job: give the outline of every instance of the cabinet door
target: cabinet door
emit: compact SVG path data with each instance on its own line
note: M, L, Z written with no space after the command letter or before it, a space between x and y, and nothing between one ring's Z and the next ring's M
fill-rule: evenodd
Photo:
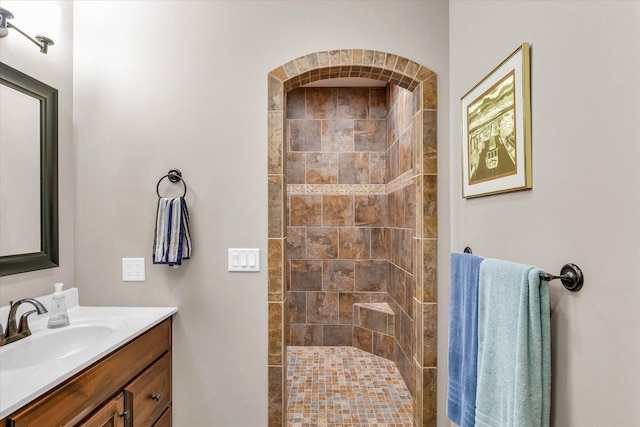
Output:
M125 418L124 392L120 394L110 401L106 403L87 419L80 423L77 427L125 427L126 416Z
M170 427L172 426L171 419L171 407L169 407L153 426L154 427Z
M133 427L151 427L169 406L171 402L171 352L168 352L145 371L135 380L125 387L125 392L131 393L133 400L132 407L133 423Z

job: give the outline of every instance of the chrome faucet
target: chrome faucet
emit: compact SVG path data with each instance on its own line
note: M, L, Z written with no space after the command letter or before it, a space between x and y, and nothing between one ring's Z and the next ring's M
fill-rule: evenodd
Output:
M34 313L42 314L47 313L46 308L37 300L30 298L25 298L14 303L10 300L10 310L7 322L7 326L3 337L2 335L0 326L0 346L14 342L31 335L27 320L28 316ZM22 303L31 303L36 309L25 313L21 316L19 326L16 320L17 310Z

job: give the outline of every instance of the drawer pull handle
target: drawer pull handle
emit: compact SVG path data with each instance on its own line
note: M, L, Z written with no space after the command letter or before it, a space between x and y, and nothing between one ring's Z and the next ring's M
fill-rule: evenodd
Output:
M118 413L118 415L121 419L122 418L128 419L129 412L128 411L125 411Z
M155 401L159 401L161 397L161 394L152 394L151 397L151 399Z

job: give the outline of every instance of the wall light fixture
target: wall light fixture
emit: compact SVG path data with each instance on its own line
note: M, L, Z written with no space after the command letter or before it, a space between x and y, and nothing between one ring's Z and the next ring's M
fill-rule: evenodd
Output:
M14 15L8 10L0 7L0 38L3 38L7 36L9 32L9 28L14 29L39 47L41 52L45 54L48 52L48 48L50 45L54 45L54 41L47 37L42 35L36 35L35 39L31 37L14 25L7 20L9 19L13 19Z

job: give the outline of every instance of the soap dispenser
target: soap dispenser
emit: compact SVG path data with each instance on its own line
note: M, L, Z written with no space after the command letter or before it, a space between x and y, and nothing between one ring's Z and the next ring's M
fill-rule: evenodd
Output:
M52 303L50 311L50 314L47 326L49 328L58 328L63 327L69 325L69 320L66 307L65 298L62 292L63 283L55 283L55 291L52 296Z

